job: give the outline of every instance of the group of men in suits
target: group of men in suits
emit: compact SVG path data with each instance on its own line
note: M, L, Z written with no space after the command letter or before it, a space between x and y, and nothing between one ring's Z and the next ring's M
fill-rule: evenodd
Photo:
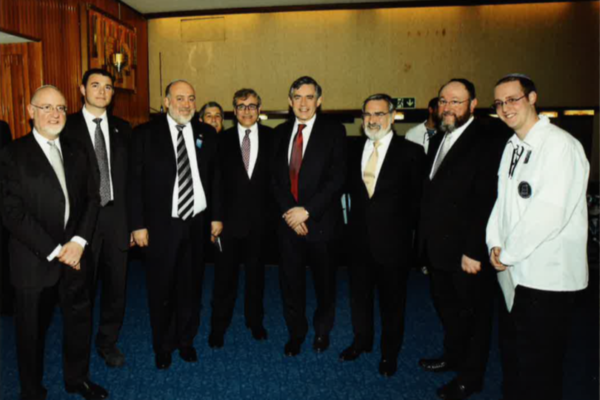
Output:
M80 85L85 107L67 118L65 97L53 85L36 90L27 109L33 120L33 131L1 152L3 222L10 231L11 281L16 289L17 348L22 399L45 399L47 390L42 386L44 338L56 299L64 312L63 356L65 389L89 399L105 399L109 392L89 379L92 310L98 280L102 280L100 322L95 342L98 353L110 367L120 367L126 358L116 345L124 316L128 247L137 245L145 255L147 293L156 368L169 369L175 349L186 363L199 360L193 343L199 328L204 269L205 238L215 244L216 262L209 347L223 348L236 300L240 263L245 267L244 321L255 341L268 340L263 306L265 270L262 257L269 231L276 230L280 254L279 281L289 339L283 348L285 356L298 356L309 329L306 313L306 265L311 271L318 305L312 319L314 330L313 350L318 353L328 350L336 305L336 242L342 223L341 194L349 192L350 292L353 341L338 357L348 363L374 348L374 292L378 290L381 324L379 374L388 377L395 374L403 340L408 271L411 265L415 231L420 259L430 269L432 298L445 331L443 357L419 360L420 367L429 372L457 371L456 377L436 391L440 399L461 400L481 390L490 346L495 272L522 265L508 257L502 222L491 228L487 224L498 194L498 169L508 136L473 117L477 102L474 84L465 79L453 79L442 86L437 96L436 134L430 136L428 151L394 134L395 104L387 94L372 94L362 105L364 143L348 155L344 125L319 113L323 89L308 75L293 82L287 96L293 117L273 130L258 123L263 101L254 89L241 89L233 95L235 126L216 135L222 127L223 111L217 103L208 103L196 119L196 92L189 82L177 79L166 87L164 104L168 112L138 127L132 135L130 125L107 112L114 94L113 78L103 70L89 70ZM498 93L502 120L519 134L521 117L531 129L536 95L532 89L519 99L510 91ZM533 329L526 321L531 310L520 304L520 314L507 317L506 329ZM507 345L512 368L519 368L516 353L532 343L513 335ZM530 106L519 116L517 102L526 97ZM519 184L520 197L531 198L532 189ZM512 373L509 389L525 383ZM565 290L581 290L581 279ZM512 212L512 207L501 204L504 214ZM564 344L564 333L552 343Z

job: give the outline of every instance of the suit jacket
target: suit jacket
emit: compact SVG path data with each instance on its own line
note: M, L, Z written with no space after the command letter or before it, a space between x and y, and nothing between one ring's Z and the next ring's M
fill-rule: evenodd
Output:
M83 150L74 143L60 137L70 209L70 216L65 228L64 221L65 198L57 177L50 163L32 133L15 141L3 151L0 162L3 173L3 220L11 235L9 244L12 284L18 288L40 288L54 285L58 280L63 268L67 268L56 260L48 263L47 258L59 244L65 244L74 236L79 236L90 242L95 226L99 204L98 188L89 177L88 163Z
M353 258L359 259L362 252L369 248L373 257L381 264L403 264L408 267L408 261L412 253L414 231L416 227L420 204L424 165L424 154L421 146L405 140L394 133L379 173L373 197L369 198L363 179L361 165L364 146L360 146L352 156L349 168L348 185L350 196L349 231Z
M270 187L270 163L272 159L272 149L273 129L258 124L258 153L252 176L249 178L243 162L237 123L235 126L219 134L219 161L222 178L223 198L223 221L224 226L223 237L244 237L252 231L258 233L263 232L270 220L270 211L268 206L272 206L272 197Z
M422 253L426 246L430 264L434 269L451 270L461 270L461 259L464 254L487 265L489 259L485 239L485 229L497 195L497 172L504 147L508 138L507 134L491 126L485 126L476 118L453 145L433 179L429 180L429 175L444 134L438 134L431 139L427 160L427 169L423 189L423 197L420 216L419 235L419 248Z
M173 191L177 174L175 151L172 141L166 114L157 117L145 124L136 127L132 136L130 153L129 194L129 205L130 228L133 231L144 228L148 229L151 236L158 234L169 235L165 229L171 220ZM217 134L211 126L192 119L192 125L198 169L206 198L208 220L221 221L220 176L217 166Z
M112 222L113 232L116 236L121 250L129 249L130 230L128 229L127 206L128 151L131 134L131 127L129 123L117 117L108 114L108 122L109 130L111 179L114 198L112 207L114 207L115 217ZM80 147L84 149L88 158L92 178L97 186L100 187L100 172L93 144L82 111L68 116L65 130L61 134L63 138L76 141Z
M325 241L332 238L342 215L341 198L346 176L346 132L344 127L341 123L330 120L323 116L317 115L303 158L298 181L299 194L297 203L292 194L289 172L288 150L291 137L297 132L292 132L296 120L292 119L278 126L275 131L275 135L278 141L273 163L273 191L278 208L281 215L293 207L302 206L308 211L310 216L307 222L308 234L306 238L310 241ZM285 232L294 233L283 221L280 225Z

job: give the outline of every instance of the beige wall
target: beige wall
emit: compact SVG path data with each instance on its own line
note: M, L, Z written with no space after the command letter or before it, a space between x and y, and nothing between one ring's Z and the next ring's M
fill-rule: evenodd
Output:
M407 8L343 11L320 11L232 15L210 17L158 19L149 21L150 103L154 109L160 109L159 53L162 53L163 90L167 83L175 79L187 79L197 88L198 106L209 100L216 100L230 111L232 93L243 87L252 87L262 96L264 110L287 110L287 90L292 81L302 75L312 75L324 88L323 109L357 109L369 94L385 92L395 97L417 97L417 108L425 108L428 100L436 94L441 84L453 77L467 77L476 84L481 107L491 104L493 85L498 78L510 72L522 72L531 76L538 85L540 107L587 107L599 105L599 30L600 6L598 2L561 3L427 8ZM598 180L598 116L594 128L594 155L591 176ZM345 126L350 135L358 134L360 121ZM398 123L395 129L403 135L412 124ZM271 120L266 125L276 126L282 120Z

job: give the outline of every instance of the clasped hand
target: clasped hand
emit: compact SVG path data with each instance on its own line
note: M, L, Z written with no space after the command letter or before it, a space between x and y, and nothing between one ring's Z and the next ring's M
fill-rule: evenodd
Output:
M293 207L286 212L283 217L290 228L294 230L299 236L305 236L308 234L308 230L306 224L309 216L308 213L304 207Z

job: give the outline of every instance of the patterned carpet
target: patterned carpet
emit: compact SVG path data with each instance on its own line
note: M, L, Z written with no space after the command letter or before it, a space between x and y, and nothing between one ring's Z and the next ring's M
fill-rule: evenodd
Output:
M178 399L280 399L284 400L307 399L321 400L436 399L435 389L453 378L451 373L436 375L423 372L417 366L417 359L441 354L442 331L429 297L429 283L427 277L417 272L410 273L405 342L398 363L398 372L390 379L382 378L377 371L380 356L378 346L373 353L361 356L356 362L340 363L337 356L352 340L348 294L348 280L345 268L338 272L338 302L335 328L331 334L331 349L320 355L315 354L311 347L314 332L310 331L300 355L294 358L283 357L283 349L287 335L282 315L277 268L267 268L265 325L269 333L269 341L256 343L244 325L243 305L239 295L232 325L227 333L225 347L220 350L211 350L207 344L213 275L213 266L207 266L204 287L202 324L195 344L201 360L196 364L186 364L174 353L173 364L169 370L159 371L154 367L143 269L139 263L133 261L130 266L127 314L119 345L127 357L126 365L120 369L108 369L96 353L92 353L91 372L92 380L108 388L111 399ZM581 295L574 321L565 370L565 400L599 399L598 362L598 270L592 273L591 288ZM18 399L18 378L12 318L2 317L0 325L1 362L0 367L0 399ZM66 394L62 385L60 312L57 312L48 334L44 383L51 399L72 399L77 397ZM484 390L480 395L471 396L473 400L500 400L501 376L495 332ZM309 279L307 296L309 321L315 306L314 293Z

